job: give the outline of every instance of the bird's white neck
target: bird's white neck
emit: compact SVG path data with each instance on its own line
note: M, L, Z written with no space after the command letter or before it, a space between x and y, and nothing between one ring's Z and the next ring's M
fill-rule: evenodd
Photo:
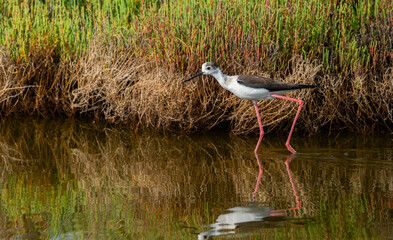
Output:
M211 75L219 82L222 87L226 88L226 85L227 75L224 74L219 70L217 71L212 74Z

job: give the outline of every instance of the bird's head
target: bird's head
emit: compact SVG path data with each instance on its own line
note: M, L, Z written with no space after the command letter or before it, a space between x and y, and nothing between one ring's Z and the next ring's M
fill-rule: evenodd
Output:
M188 79L183 81L183 83L184 83L193 79L201 75L213 75L218 72L220 71L220 69L216 62L207 62L202 65L202 71L194 76Z

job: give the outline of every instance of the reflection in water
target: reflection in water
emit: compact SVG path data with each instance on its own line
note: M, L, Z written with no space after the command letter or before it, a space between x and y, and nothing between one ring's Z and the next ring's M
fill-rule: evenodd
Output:
M256 199L256 194L257 194L263 173L263 167L257 153L255 155L259 168L259 172L254 192L252 194L252 202L247 207L239 206L226 209L229 213L219 215L215 223L205 226L205 228L212 228L209 230L198 234L198 239L210 239L210 237L233 234L243 234L256 231L262 228L269 228L282 227L287 221L292 219L291 217L286 215L284 211L297 210L301 209L301 204L292 176L289 164L293 159L295 155L294 154L288 155L285 164L289 179L296 202L296 206L291 208L276 210L270 207L262 206L258 206Z
M198 234L198 239L210 239L211 237L223 235L234 234L242 234L255 231L261 228L268 227L278 227L283 226L284 220L291 219L283 214L271 216L272 208L268 207L259 206L255 206L243 207L239 206L231 208L225 210L230 213L222 214L217 218L216 223L204 226L212 229Z
M253 228L252 234L264 239L349 239L391 238L393 226L393 142L390 136L366 138L355 136L332 138L300 138L292 144L304 147L292 162L286 161L286 167L282 166L288 151L281 146L283 139L271 137L265 140L264 151L259 155L262 160L258 180L256 174L257 164L252 151L255 145L254 137L230 137L218 134L186 136L173 134L137 133L126 127L79 121L74 119L56 120L14 119L0 122L0 239L25 238L56 239L72 238L85 239L196 239L195 233L209 231L200 227L208 223L214 223L228 209L237 214L243 210L235 207L247 207L251 212L260 211L259 217L276 213L285 215L264 217L262 221L253 222L258 226L246 222L241 229ZM268 228L265 224L276 218L283 227ZM313 219L312 225L303 219ZM255 202L250 203L250 193ZM283 209L277 213L272 209Z
M252 201L255 202L257 191L258 193L260 183L263 173L263 167L259 158L258 154L256 153L254 153L258 164L259 170L259 172L256 185L255 188L255 189L252 195Z
M296 156L293 154L288 156L285 162L286 168L293 193L293 194L295 198L296 206L294 207L280 210L278 211L282 211L297 210L301 208L301 203L295 186L291 172L289 165L289 164L293 159Z

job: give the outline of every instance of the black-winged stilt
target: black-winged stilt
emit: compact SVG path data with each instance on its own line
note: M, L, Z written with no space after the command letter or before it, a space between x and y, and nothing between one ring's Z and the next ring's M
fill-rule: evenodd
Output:
M244 99L248 99L253 101L260 129L260 136L254 152L258 152L257 151L264 135L264 132L257 104L257 101L261 100L279 98L300 103L294 120L287 140L285 145L291 153L295 154L297 152L290 146L290 141L294 127L303 104L302 100L290 98L280 95L290 91L299 89L319 87L318 86L306 85L300 85L282 82L268 78L252 75L242 75L228 76L223 73L215 62L207 62L202 65L202 72L182 82L184 83L193 79L201 75L211 75L216 79L223 88L231 92L237 96Z

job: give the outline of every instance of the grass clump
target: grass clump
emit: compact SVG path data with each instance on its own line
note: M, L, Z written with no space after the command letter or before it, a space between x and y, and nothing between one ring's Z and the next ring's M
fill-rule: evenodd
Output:
M84 114L119 122L130 122L136 127L143 126L166 130L206 130L218 124L229 124L236 134L255 130L257 126L249 102L237 99L220 89L215 83L202 81L200 85L180 86L181 80L198 70L204 61L217 60L227 74L259 74L285 81L306 84L316 84L325 87L311 94L306 92L298 93L306 102L305 112L300 115L306 130L312 132L335 127L346 128L356 131L370 131L380 126L391 131L393 116L391 103L386 100L392 98L393 23L393 4L387 0L331 1L327 3L321 0L269 1L195 1L191 0L173 1L140 1L136 0L90 1L65 0L39 1L25 1L7 0L0 3L0 87L0 106L3 116L20 112L46 114L60 113L68 115ZM289 112L294 106L279 101L261 102L265 122L274 127L286 127L293 117Z

